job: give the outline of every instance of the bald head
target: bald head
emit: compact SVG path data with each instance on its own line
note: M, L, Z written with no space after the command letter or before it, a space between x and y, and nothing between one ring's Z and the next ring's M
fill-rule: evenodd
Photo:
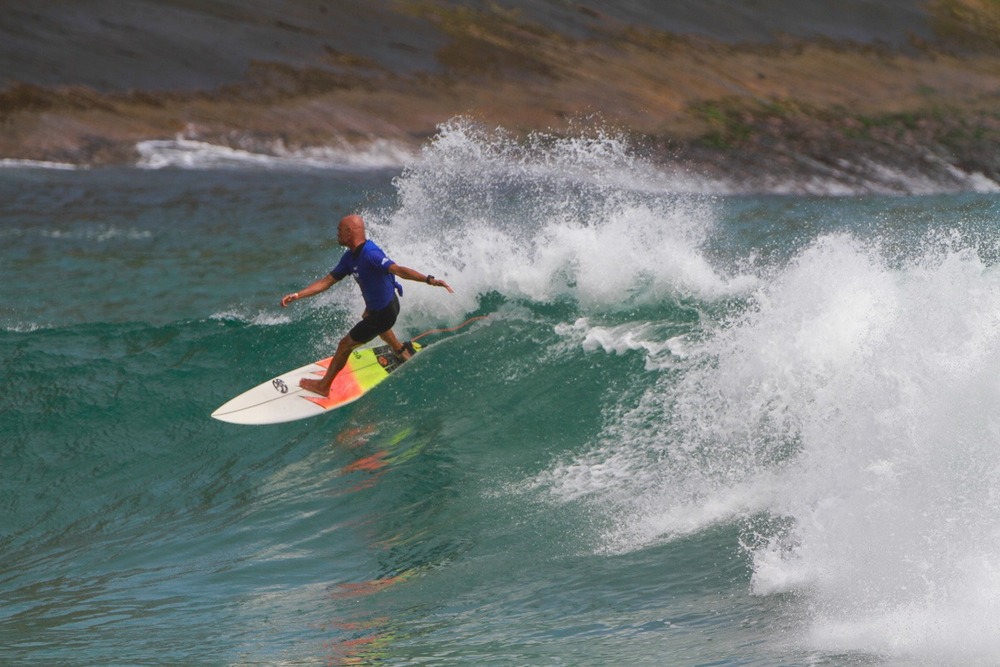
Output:
M360 215L352 214L342 218L338 226L338 241L341 245L353 250L360 245L364 243L366 239L364 221Z

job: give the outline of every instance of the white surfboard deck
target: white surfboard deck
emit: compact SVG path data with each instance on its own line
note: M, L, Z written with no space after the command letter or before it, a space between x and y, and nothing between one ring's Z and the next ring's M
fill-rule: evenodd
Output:
M283 423L313 417L356 401L387 377L401 364L387 345L358 349L352 353L347 365L337 376L327 397L302 389L299 385L301 378L322 378L331 359L323 359L290 371L266 381L226 402L212 413L213 418L234 424L259 425ZM417 350L421 349L419 345L413 344Z

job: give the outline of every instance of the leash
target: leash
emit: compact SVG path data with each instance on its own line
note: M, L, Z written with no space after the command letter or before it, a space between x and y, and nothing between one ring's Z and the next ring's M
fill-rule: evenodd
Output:
M488 315L481 316L478 316L471 318L460 324L454 327L448 328L428 330L412 338L411 341L417 341L426 336L435 334L455 332L467 326L476 321L486 319L490 316Z

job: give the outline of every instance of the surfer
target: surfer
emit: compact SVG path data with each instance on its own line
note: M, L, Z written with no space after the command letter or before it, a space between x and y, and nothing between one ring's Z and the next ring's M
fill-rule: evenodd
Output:
M378 336L403 360L409 359L415 351L411 343L400 343L392 330L400 309L397 293L402 295L402 289L395 277L445 288L450 294L454 291L445 281L400 265L389 259L377 245L366 238L364 221L360 215L347 215L338 224L338 242L347 249L334 269L302 290L283 296L281 306L286 307L293 301L321 293L349 275L353 275L360 287L366 308L360 321L340 341L325 375L322 379L302 379L299 385L304 389L325 396L329 394L331 384L339 371L346 365L352 351Z

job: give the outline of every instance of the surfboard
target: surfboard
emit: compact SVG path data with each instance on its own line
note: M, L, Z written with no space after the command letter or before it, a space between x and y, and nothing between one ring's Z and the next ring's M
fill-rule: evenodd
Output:
M308 377L323 377L333 357L316 361L268 380L226 402L211 414L213 418L230 423L250 425L276 424L313 417L344 406L357 400L383 381L403 363L392 352L388 344L354 350L346 366L337 374L327 397L299 388L299 380ZM414 343L414 349L420 351L421 345Z

